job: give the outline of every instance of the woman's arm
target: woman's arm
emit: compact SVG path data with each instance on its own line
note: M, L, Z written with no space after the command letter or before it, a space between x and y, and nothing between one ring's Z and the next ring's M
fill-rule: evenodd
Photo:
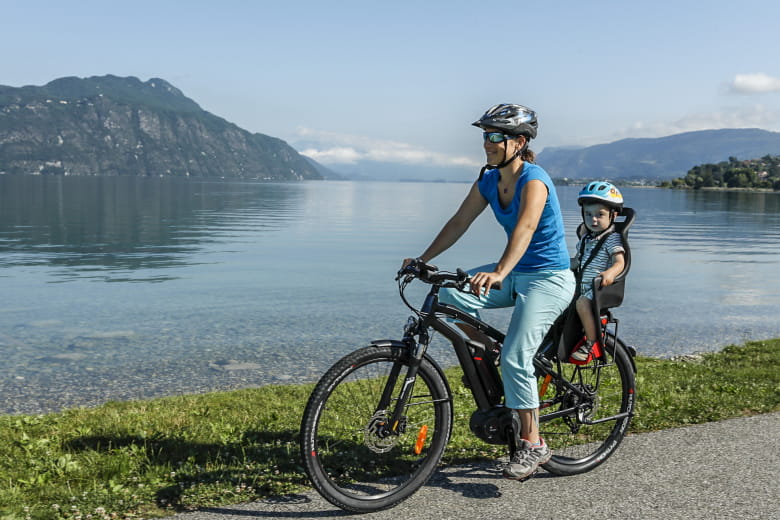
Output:
M548 197L547 187L541 180L532 180L527 182L521 191L520 206L517 224L509 239L506 247L494 271L490 273L478 273L473 276L471 282L471 288L473 293L478 295L482 293L487 295L492 284L502 281L512 270L525 253L537 228Z

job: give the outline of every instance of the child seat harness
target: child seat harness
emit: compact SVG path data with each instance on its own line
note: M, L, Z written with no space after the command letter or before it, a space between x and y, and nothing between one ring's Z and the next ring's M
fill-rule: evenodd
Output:
M600 251L609 235L615 231L614 225L610 225L599 237L597 242L587 259L583 263L582 260L586 244L586 240L581 240L578 257L580 258L580 262L574 271L576 282L576 286L574 298L576 300L581 294L581 283L583 274L586 268L592 261Z

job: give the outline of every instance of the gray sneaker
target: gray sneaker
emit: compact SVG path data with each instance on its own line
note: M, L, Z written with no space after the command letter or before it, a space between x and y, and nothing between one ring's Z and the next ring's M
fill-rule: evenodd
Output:
M515 480L524 480L530 477L538 470L539 466L548 462L552 456L552 452L543 440L541 446L532 446L529 441L523 439L517 450L511 456L509 462L503 467L503 477Z

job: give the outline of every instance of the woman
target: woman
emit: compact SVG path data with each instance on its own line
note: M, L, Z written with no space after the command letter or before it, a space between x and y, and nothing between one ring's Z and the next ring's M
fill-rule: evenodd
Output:
M575 284L566 247L562 215L554 186L548 174L533 162L536 155L528 148L529 140L536 137L538 124L535 112L517 104L501 104L490 108L472 125L482 128L487 164L459 208L418 260L429 262L454 244L488 205L508 235L507 245L497 262L471 270L471 294L452 290L442 291L439 301L455 305L476 316L481 308L515 307L502 350L502 367L506 406L514 411L512 415L513 430L509 445L510 459L503 469L504 477L521 480L530 476L551 457L551 452L539 435L537 386L532 362L535 352L552 324L572 300ZM485 341L475 329L465 330L473 339ZM502 282L500 289L490 289L495 282ZM404 267L413 260L405 258Z

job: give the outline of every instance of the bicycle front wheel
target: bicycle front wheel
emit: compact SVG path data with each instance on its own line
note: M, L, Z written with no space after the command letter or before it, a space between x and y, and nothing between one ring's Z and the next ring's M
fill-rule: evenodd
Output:
M620 340L611 335L606 335L606 359L594 361L585 366L565 365L565 378L580 394L562 385L540 383L540 394L543 390L545 394L540 396L540 433L553 451L553 455L549 462L543 466L549 472L560 475L572 475L587 472L604 462L616 449L627 432L635 408L635 382L633 366L627 350Z
M305 469L314 487L326 500L343 509L355 512L371 512L394 506L424 485L436 469L450 436L452 421L452 406L450 393L442 375L432 363L424 358L418 372L411 397L405 406L395 433L387 434L381 428L391 417L405 382L409 361L406 349L389 347L365 347L346 356L329 369L316 386L305 409L301 429L301 450ZM388 402L386 406L380 406L383 395Z

